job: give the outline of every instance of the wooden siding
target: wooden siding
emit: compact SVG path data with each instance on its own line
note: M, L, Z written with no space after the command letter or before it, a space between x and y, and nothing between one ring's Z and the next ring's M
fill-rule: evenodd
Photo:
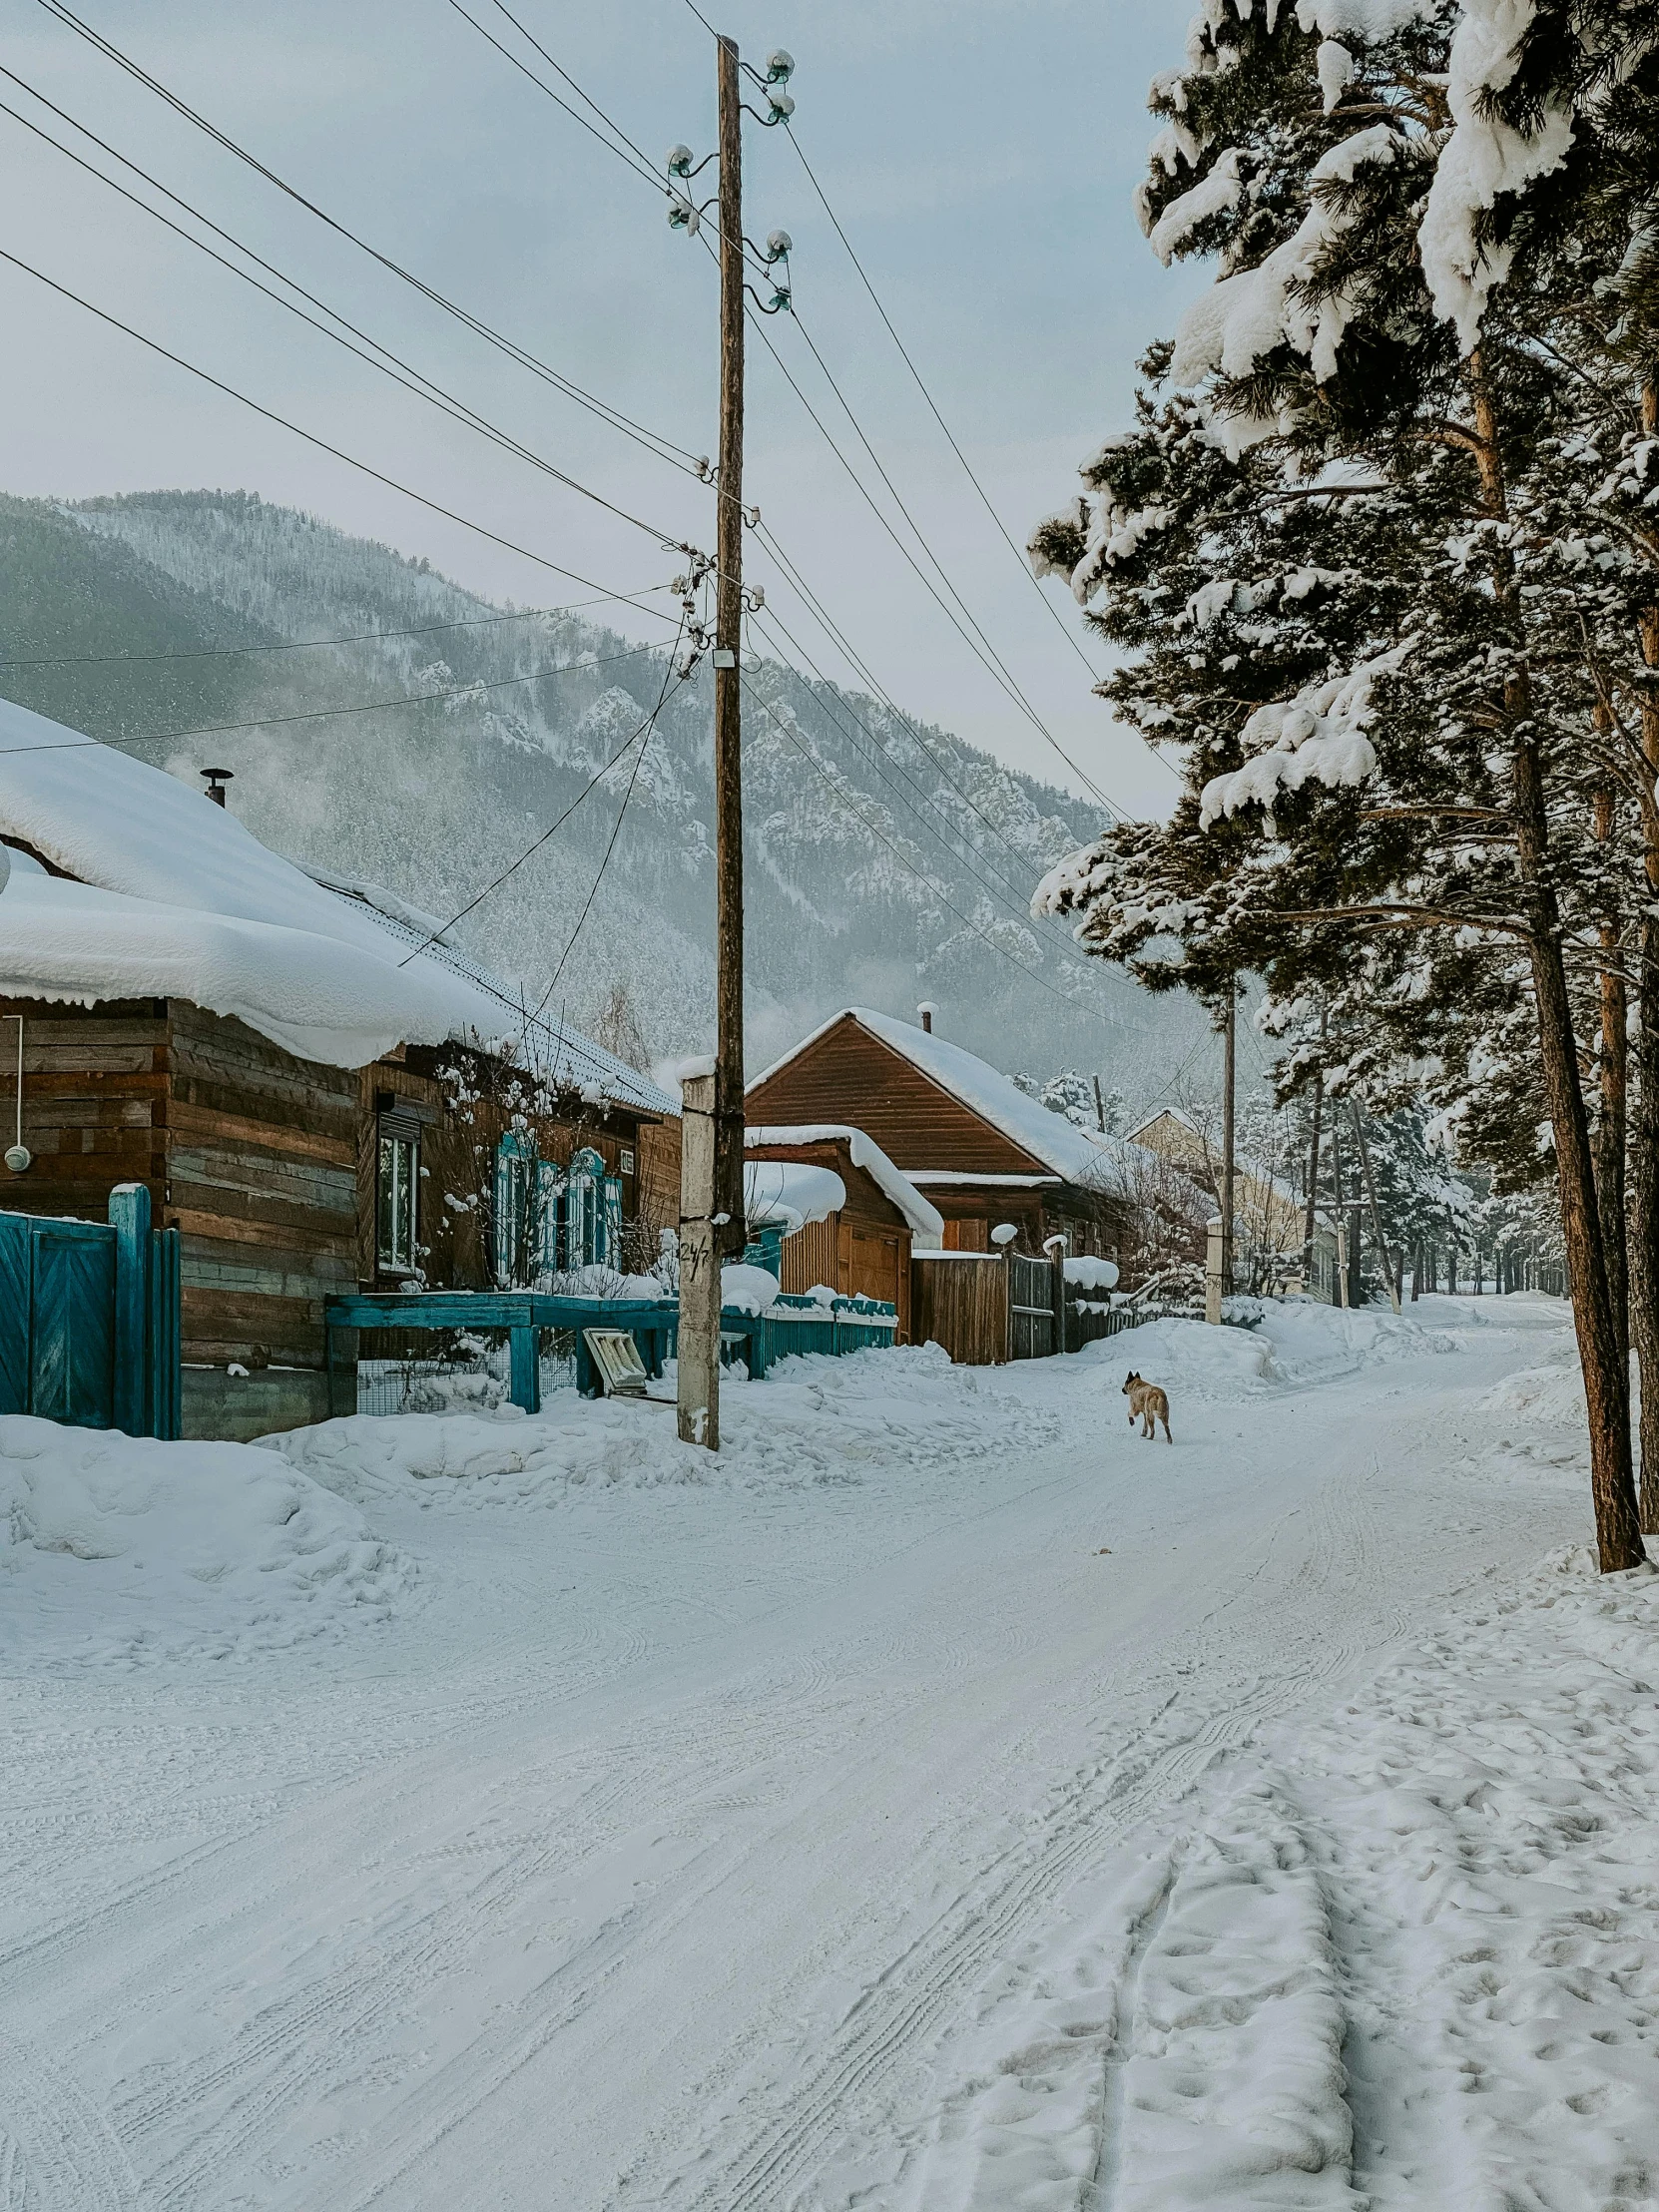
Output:
M159 1227L165 1195L169 1028L165 1001L112 1002L91 1010L19 999L0 999L0 1122L9 1146L15 1128L17 1031L11 1016L24 1017L23 1140L35 1159L23 1177L0 1171L0 1205L16 1211L105 1222L110 1188L123 1181L147 1184Z
M1008 1270L1000 1261L933 1259L918 1253L911 1260L913 1342L936 1343L958 1364L1002 1365L1008 1358L1009 1307Z
M751 1126L794 1126L819 1123L846 1124L865 1131L898 1167L925 1170L954 1169L963 1173L1047 1174L1047 1166L922 1073L848 1014L746 1096L746 1113Z
M320 1370L325 1362L321 1303L328 1293L356 1289L358 1265L358 1075L298 1060L238 1022L175 1000L172 1005L167 1221L183 1230L184 1357L188 1364L237 1362L256 1370L269 1366Z
M898 1342L908 1342L911 1313L909 1270L911 1232L906 1219L866 1171L853 1165L850 1146L843 1138L795 1144L751 1146L745 1155L752 1160L791 1160L826 1167L840 1176L847 1195L843 1209L824 1222L810 1224L784 1241L781 1289L803 1295L821 1284L847 1296L860 1295L893 1303L898 1313Z

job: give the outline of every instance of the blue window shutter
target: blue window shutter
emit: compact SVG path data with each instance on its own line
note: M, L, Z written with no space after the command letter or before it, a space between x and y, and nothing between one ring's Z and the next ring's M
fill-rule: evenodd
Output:
M622 1186L620 1178L607 1176L604 1181L604 1236L605 1248L602 1256L607 1263L620 1271L622 1251Z

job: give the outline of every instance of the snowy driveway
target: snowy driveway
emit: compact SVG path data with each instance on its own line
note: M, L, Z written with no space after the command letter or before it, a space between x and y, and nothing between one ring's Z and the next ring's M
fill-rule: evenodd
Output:
M1410 1627L1487 1569L1517 1570L1588 1530L1583 1475L1477 1407L1499 1378L1559 1353L1561 1310L1541 1303L1423 1301L1415 1333L1355 1317L1349 1354L1336 1315L1289 1334L1273 1373L1256 1338L1160 1325L1133 1338L1136 1365L1171 1384L1175 1448L1132 1437L1119 1391L1123 1346L980 1378L870 1358L732 1392L734 1449L712 1480L691 1481L663 1408L601 1408L536 1455L533 1422L335 1423L286 1447L417 1572L384 1616L297 1644L252 1634L218 1658L6 1650L0 1901L0 2208L84 2212L113 2208L543 2208L1128 2204L1111 2145L1060 2157L1055 2194L992 2191L971 2043L1061 1932L1123 1889L1190 1784L1277 1719L1328 1717ZM1080 2129L1115 2135L1096 2069Z

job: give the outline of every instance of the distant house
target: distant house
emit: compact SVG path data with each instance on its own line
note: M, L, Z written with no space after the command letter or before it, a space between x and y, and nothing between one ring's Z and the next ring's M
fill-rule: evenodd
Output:
M1301 1274L1306 1211L1288 1186L1249 1158L1236 1158L1234 1176L1235 1238L1242 1282L1247 1255L1264 1282ZM1219 1202L1221 1162L1219 1149L1196 1120L1178 1108L1165 1108L1131 1133L1129 1140L1181 1169Z
M847 1296L862 1296L894 1304L898 1313L897 1342L910 1342L912 1250L938 1250L945 1226L939 1213L863 1131L846 1125L820 1124L795 1127L764 1125L746 1131L746 1211L752 1233L776 1222L783 1227L780 1284L784 1292L806 1294L822 1285Z
M1039 1104L988 1063L931 1031L869 1009L852 1007L832 1016L749 1084L745 1104L751 1124L770 1126L834 1123L863 1131L942 1217L942 1243L946 1250L986 1251L993 1228L1006 1222L1016 1229L1015 1249L1035 1254L1054 1233L1067 1235L1072 1253L1116 1258L1126 1241L1136 1163L1154 1164L1132 1144L1085 1131Z
M0 1174L0 1208L103 1219L115 1183L146 1183L157 1224L182 1231L185 1433L245 1436L354 1408L354 1391L329 1408L321 1301L352 1288L515 1285L566 1268L622 1267L678 1217L676 1100L576 1031L533 1008L435 935L440 924L372 887L311 875L261 845L232 814L172 777L16 706L0 703L0 830L13 870L0 904L0 1065L8 1130L20 1111L28 1168Z

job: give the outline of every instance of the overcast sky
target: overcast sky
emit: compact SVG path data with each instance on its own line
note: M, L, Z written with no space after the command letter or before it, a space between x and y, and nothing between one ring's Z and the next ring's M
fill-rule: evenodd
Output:
M1196 278L1160 270L1128 212L1148 136L1146 81L1180 56L1188 0L736 0L709 14L758 63L779 44L796 56L797 135L938 403L1015 538L1072 492L1076 461L1126 418L1138 352L1172 323ZM663 201L486 43L448 0L70 0L77 13L332 216L568 376L697 454L716 449L716 280L708 255L668 231ZM258 295L0 115L0 245L292 421L491 530L616 589L663 583L676 565L646 536L409 396ZM419 555L484 593L539 606L579 596L575 587L331 460L0 263L0 489L70 496L167 486L249 487ZM549 460L672 536L711 542L712 496L481 342L214 146L32 0L3 0L5 65L259 253ZM1130 811L1166 809L1175 783L1089 694L1089 676L1000 541L881 328L783 132L747 128L748 234L790 231L801 317L941 562L1052 734ZM1070 782L1041 736L986 676L903 562L764 350L751 342L748 496L894 699L1035 773ZM714 47L685 0L511 0L514 14L654 161L677 139L707 152L714 130ZM781 315L768 330L836 440L872 472L801 337ZM751 568L825 671L849 680L845 666L759 558ZM493 0L465 0L477 19L557 86ZM12 85L0 98L111 167ZM1061 586L1044 586L1075 638L1082 628Z

